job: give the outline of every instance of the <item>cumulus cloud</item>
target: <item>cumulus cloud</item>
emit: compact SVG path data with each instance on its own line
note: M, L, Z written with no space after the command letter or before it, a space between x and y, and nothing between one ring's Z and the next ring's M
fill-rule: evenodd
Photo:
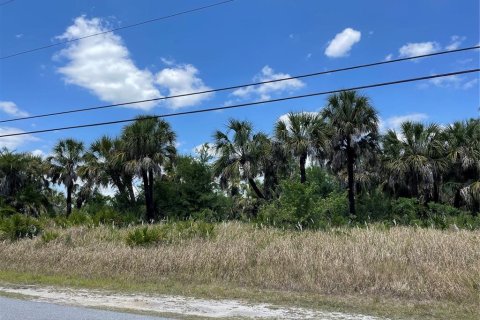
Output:
M388 54L385 58L384 60L387 61L391 61L393 58L393 54Z
M325 51L325 55L332 58L343 57L348 55L353 45L361 40L361 32L350 28L346 28L341 32L336 35L331 41L329 41L328 45Z
M450 44L445 47L446 50L455 50L459 48L462 43L462 42L466 40L466 37L462 36L455 35L451 37L451 41Z
M440 46L437 42L429 41L431 42L409 43L408 43L399 49L399 53L400 57L409 57L428 54L433 53L439 50Z
M19 135L21 136L1 137L0 138L0 148L14 149L28 142L34 141L38 141L39 139L31 135ZM9 127L0 127L0 137L1 135L5 135L19 133L25 132L22 130L17 128Z
M130 53L120 36L110 32L91 37L89 35L100 33L108 30L108 25L100 18L88 19L84 16L79 16L58 39L69 40L86 37L78 41L70 43L65 49L55 56L56 60L65 59L67 64L57 70L63 75L66 83L76 85L86 89L102 100L111 103L119 103L138 100L148 100L163 97L161 89L169 95L176 95L209 89L198 76L198 71L192 64L176 64L174 59L164 57L160 59L168 68L162 70L156 74L147 69L140 69L130 57ZM167 105L173 108L180 108L194 105L206 99L209 95L198 95L189 97L168 100ZM155 106L159 101L154 101L129 105L125 107L148 110Z
M237 89L231 93L236 97L244 99L253 97L259 100L266 100L270 99L273 94L275 94L287 92L287 93L292 92L301 88L305 85L303 82L297 79L290 79L292 80L281 81L263 84L256 86L250 86L242 88ZM292 77L286 73L275 73L273 69L267 65L262 68L260 73L256 75L253 79L254 82L261 82L280 79Z
M29 115L27 112L20 110L14 102L8 101L0 101L0 110L5 113L12 116L23 117L25 117Z
M164 89L168 91L168 95L180 95L195 92L206 91L211 89L203 83L202 79L198 77L198 71L192 64L184 64L169 68L166 68L160 71L156 76L156 83ZM195 105L212 96L212 92L211 93L203 94L171 99L168 100L168 104L175 109Z
M398 116L394 116L384 119L380 119L380 122L379 127L381 132L385 132L388 130L394 130L398 132L402 123L407 121L420 122L424 121L424 120L428 119L428 115L424 113L412 113L410 114L402 115Z
M64 76L67 83L77 85L90 91L102 100L111 103L119 103L127 101L151 99L161 97L160 93L153 83L153 76L150 71L139 69L130 57L129 51L119 36L112 33L107 33L83 39L69 44L58 56L67 59L67 64L57 70ZM102 20L98 18L88 19L83 15L74 20L73 24L66 29L65 33L57 38L64 40L70 40L106 31L107 29ZM128 106L147 110L154 106L156 102L150 102Z

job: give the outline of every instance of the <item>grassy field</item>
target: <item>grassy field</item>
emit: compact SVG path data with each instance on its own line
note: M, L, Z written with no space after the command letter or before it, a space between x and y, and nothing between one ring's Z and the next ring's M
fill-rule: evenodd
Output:
M150 246L128 246L126 239L132 228L118 229L104 226L92 228L80 227L55 230L56 238L48 242L40 237L12 242L8 241L0 242L0 283L31 283L106 289L131 292L168 293L214 298L235 298L276 303L404 317L429 318L475 318L480 310L480 231L453 231L399 227L386 230L374 228L336 229L326 232L297 232L256 228L248 224L228 223L216 225L212 237L207 239L194 237L184 239L180 236L171 241Z

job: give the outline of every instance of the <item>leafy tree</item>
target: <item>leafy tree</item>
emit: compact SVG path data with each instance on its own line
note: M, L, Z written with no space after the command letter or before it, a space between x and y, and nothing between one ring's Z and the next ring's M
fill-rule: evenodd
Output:
M347 166L348 187L349 211L351 215L355 215L355 165L358 158L360 156L368 150L376 149L378 134L378 118L376 110L372 106L368 98L359 94L355 91L345 91L329 96L327 105L322 112L324 118L330 126L331 134L332 153L331 158L331 165L335 168Z
M186 219L195 213L199 213L207 209L217 212L225 209L222 205L222 201L223 195L216 194L214 190L213 173L209 164L188 156L181 156L176 159L175 165L169 176L155 183L155 195L157 200L156 205L167 217L177 219Z
M73 139L66 139L64 140L60 140L54 147L52 156L46 158L50 165L49 174L53 183L63 184L65 186L67 195L66 200L67 210L65 215L69 216L72 209L72 194L78 186L77 181L79 167L82 163L84 148L83 143Z
M123 149L120 155L120 159L124 162L126 172L136 175L142 179L146 206L146 219L149 221L157 220L157 218L163 218L163 216L158 216L156 210L154 203L154 187L155 177L161 175L163 167L171 165L176 155L175 141L176 135L169 123L162 119L143 116L139 116L133 124L126 126L123 130L121 139L123 144Z

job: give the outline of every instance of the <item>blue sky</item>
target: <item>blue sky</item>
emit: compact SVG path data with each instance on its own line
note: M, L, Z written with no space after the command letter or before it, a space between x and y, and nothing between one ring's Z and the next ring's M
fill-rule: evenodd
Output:
M149 98L270 79L431 52L479 44L479 2L475 0L456 1L449 0L397 1L237 0L228 4L189 14L0 61L0 119ZM0 124L0 134L128 118L144 113L156 114L218 106L348 87L479 67L479 50L341 73L259 87L153 104ZM127 0L37 1L17 0L0 8L0 56L6 55L62 40L66 40L213 3L215 1L183 1ZM382 117L382 128L395 128L401 120L408 119L446 124L456 120L477 117L480 104L478 73L450 78L365 90ZM183 153L190 153L195 146L210 141L214 130L223 128L230 117L251 120L256 128L269 133L278 117L290 111L318 111L325 105L325 96L241 109L172 118L167 119L178 134L178 149ZM0 139L0 145L19 150L47 154L58 139L72 137L88 143L104 134L113 136L119 134L122 124L102 127Z

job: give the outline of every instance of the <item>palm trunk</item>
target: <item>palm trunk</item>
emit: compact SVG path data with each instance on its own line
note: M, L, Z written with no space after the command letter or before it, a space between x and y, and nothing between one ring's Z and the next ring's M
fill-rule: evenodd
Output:
M461 199L462 201L461 194L461 188L457 188L457 189L454 196L454 201L453 206L456 208L460 208L461 204Z
M263 194L256 184L253 178L248 178L249 185L251 186L258 198L264 199L265 198Z
M355 193L354 186L355 188L354 169L354 152L350 145L350 139L348 139L347 142L347 161L348 183L348 191L349 207L349 211L350 215L354 216L356 215L355 204Z
M154 174L152 169L151 168L148 172L149 184L150 201L151 211L152 211L155 218L154 219L158 218L157 217L157 214L154 199L154 195L153 191L154 187ZM162 218L164 217L159 217Z
M129 195L129 199L131 203L132 204L136 203L134 202L136 201L134 192L132 183L130 180L127 184L128 193Z
M144 170L142 170L142 176L144 188L145 201L146 209L146 218L147 222L150 222L155 220L155 214L153 206L153 202L151 196L150 190L148 173Z
M67 206L66 215L67 217L70 216L72 209L72 199L73 185L69 185L68 187L67 185L67 195L66 202Z
M305 183L307 179L306 178L306 172L305 168L306 164L307 155L308 154L304 153L300 156L300 181L301 183Z

